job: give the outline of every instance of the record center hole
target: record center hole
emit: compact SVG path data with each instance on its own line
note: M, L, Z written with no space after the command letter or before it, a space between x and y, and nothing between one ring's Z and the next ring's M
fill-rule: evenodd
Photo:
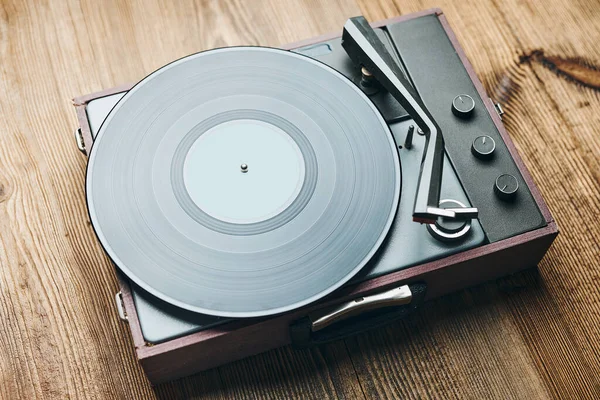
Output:
M248 171L248 165L244 163L242 165L241 163L240 169L242 173L247 173Z

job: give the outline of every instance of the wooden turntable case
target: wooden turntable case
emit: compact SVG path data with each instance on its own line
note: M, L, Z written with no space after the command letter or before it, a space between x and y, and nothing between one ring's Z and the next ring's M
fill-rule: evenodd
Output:
M138 358L151 383L156 384L188 375L291 343L290 325L306 316L310 312L359 297L387 290L404 284L425 283L427 288L424 300L434 298L537 265L558 233L558 228L546 204L505 129L493 103L489 98L441 10L432 9L421 12L373 23L373 28L428 15L436 15L447 34L485 105L532 194L547 224L544 227L447 257L368 280L358 284L340 289L315 304L290 312L268 318L239 320L158 344L146 343L142 334L128 280L117 271L123 304ZM92 100L127 90L133 85L125 85L74 99L82 139L81 148L90 149L92 144L92 136L86 113L86 105ZM338 37L341 33L335 33L284 46L285 49L293 49Z

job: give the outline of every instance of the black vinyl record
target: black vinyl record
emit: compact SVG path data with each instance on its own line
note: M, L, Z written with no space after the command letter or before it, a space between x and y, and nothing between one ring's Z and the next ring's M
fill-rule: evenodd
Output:
M91 151L87 171L86 190L90 218L99 240L112 260L133 281L152 294L179 307L206 314L233 317L256 317L287 311L315 301L344 284L366 264L380 246L391 226L399 201L401 183L400 164L394 140L382 116L361 90L337 71L308 57L277 49L254 47L233 47L202 52L171 63L143 79L121 99L103 123Z

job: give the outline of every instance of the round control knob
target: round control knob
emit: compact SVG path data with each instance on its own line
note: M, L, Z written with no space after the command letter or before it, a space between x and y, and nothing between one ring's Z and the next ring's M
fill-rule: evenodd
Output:
M480 159L485 160L491 159L495 150L496 146L494 139L486 135L476 137L471 146L471 151L474 156Z
M453 242L461 239L467 235L471 228L471 224L470 220L458 219L451 219L439 217L434 224L428 224L427 228L430 234L436 239L445 242ZM451 208L465 208L466 206L462 203L458 201L449 199L440 201L439 207L444 209Z
M452 111L455 116L465 119L469 118L472 114L475 106L475 102L471 96L464 94L462 94L455 97L452 102Z
M519 186L516 177L510 174L503 174L498 176L495 182L494 189L496 195L501 199L507 201L513 200L515 197Z

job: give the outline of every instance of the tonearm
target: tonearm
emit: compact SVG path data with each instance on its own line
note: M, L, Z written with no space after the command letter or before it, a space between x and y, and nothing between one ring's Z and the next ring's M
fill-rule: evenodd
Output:
M356 65L366 68L379 83L384 88L401 104L426 136L426 144L421 165L414 205L413 220L425 223L433 223L440 217L455 219L468 219L477 218L478 212L477 208L458 208L444 209L439 207L440 193L444 153L444 143L441 130L428 110L401 71L395 60L391 56L366 19L361 16L352 18L345 22L342 39L342 45L348 55Z

